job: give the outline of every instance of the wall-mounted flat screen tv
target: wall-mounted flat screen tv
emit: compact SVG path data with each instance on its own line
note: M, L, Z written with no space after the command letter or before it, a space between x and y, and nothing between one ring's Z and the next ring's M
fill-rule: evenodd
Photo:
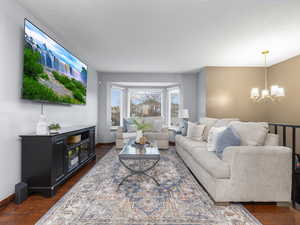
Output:
M87 66L45 33L25 18L24 27L25 31L24 52L23 84L22 93L22 98L43 102L48 102L68 104L86 104L87 78Z

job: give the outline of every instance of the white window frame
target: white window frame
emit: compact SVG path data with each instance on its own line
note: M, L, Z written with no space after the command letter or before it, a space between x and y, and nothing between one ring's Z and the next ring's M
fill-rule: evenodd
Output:
M152 91L160 93L161 97L161 113L160 117L164 118L164 108L163 103L164 105L163 94L163 89L159 88L130 88L128 89L127 106L127 118L130 118L130 101L132 93L137 92L142 92L144 93L148 91L150 92Z
M114 89L119 90L121 91L120 102L120 125L122 128L123 124L124 112L123 114L124 102L123 100L124 96L124 88L118 86L112 85L111 84L110 91L110 119L111 129L113 130L118 128L120 126L112 126L112 116L111 118L112 112L111 110L112 106L112 90Z
M171 94L176 93L178 93L179 97L179 111L181 107L181 100L180 102L181 97L181 93L180 88L179 86L175 86L177 87L168 88L167 91L168 110L168 127L171 128L176 128L178 127L171 126L171 114L172 116L171 111Z

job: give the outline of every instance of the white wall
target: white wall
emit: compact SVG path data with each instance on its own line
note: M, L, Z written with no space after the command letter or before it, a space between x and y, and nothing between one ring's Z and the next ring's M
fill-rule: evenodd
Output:
M0 66L1 70L0 74L1 78L0 87L0 157L0 201L14 192L14 185L20 181L21 167L21 152L19 134L30 132L34 131L40 112L40 104L27 101L21 99L22 66L23 64L23 41L24 37L23 28L24 17L26 17L57 40L64 46L76 55L80 56L80 53L75 51L68 42L63 40L51 32L36 19L14 1L8 0L2 0L0 7ZM50 121L58 122L65 126L84 124L97 124L97 74L95 70L89 66L88 79L87 106L75 106L45 105L45 111Z
M99 136L99 142L107 143L115 141L114 132L110 132L110 125L107 114L109 105L108 104L108 95L110 94L108 88L108 83L113 82L173 82L177 83L181 86L183 107L189 109L190 113L190 120L195 121L197 117L197 112L196 101L195 96L197 92L196 90L197 86L197 78L196 74L187 74L165 73L119 73L99 72L98 74L100 83L98 94L98 118L99 124L98 128Z

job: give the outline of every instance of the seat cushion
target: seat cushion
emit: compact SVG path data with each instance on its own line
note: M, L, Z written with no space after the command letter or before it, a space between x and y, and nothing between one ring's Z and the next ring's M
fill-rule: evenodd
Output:
M214 152L208 151L207 151L206 147L195 147L197 148L192 148L188 150L187 150L198 164L204 169L212 176L219 179L230 178L230 165L219 158Z
M165 132L144 132L144 134L145 136L150 138L151 139L160 140L164 140L169 139L169 133Z
M123 139L134 138L136 137L136 132L131 132L133 133L129 132L126 132L128 133L124 132L122 133L117 133L117 137L115 138L119 139Z
M189 150L189 149L193 148L202 147L206 148L207 143L202 141L198 141L191 139L191 138L179 135L178 134L175 138L176 140L176 144L178 144L185 149Z

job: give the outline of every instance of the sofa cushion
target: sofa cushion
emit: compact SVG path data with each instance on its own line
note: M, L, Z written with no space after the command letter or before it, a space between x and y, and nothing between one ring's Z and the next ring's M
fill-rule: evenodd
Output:
M203 140L206 141L207 141L209 132L212 127L218 127L229 126L229 124L233 121L239 121L239 119L237 118L225 118L221 119L206 117L201 117L199 121L200 124L205 124L206 126L204 131Z
M127 124L127 131L128 133L132 133L137 132L137 126L134 124Z
M246 146L263 146L268 132L268 123L262 122L244 122L234 121L230 123L230 125L239 135L241 139L241 145Z
M279 146L279 135L277 134L268 133L264 144L266 146Z
M160 132L163 127L163 119L161 118L153 121L153 126L152 131L156 132Z
M187 136L177 135L175 137L175 141L176 145L180 145L181 147L181 144L184 140L186 137Z
M200 118L199 122L200 124L204 124L205 125L205 129L203 135L203 140L206 141L207 141L209 131L214 125L217 121L218 119L215 118L203 117L201 118Z
M223 126L227 127L231 122L235 121L239 121L239 119L237 118L225 118L223 119L218 119L214 125L212 126L215 127L225 127Z
M209 132L207 140L207 150L210 151L216 151L216 144L218 139L220 135L226 128L227 127L212 127Z
M223 179L226 178L230 178L230 165L226 162L222 160L213 152L207 151L206 147L198 147L194 148L186 149L187 152L189 152L196 162L212 176L215 178Z
M188 122L188 126L187 137L188 137L195 140L200 141L204 140L203 139L203 134L205 126L206 125L194 123L190 122Z
M185 149L189 149L198 147L202 147L206 148L207 143L206 142L198 141L192 139L184 136L178 135L176 135L175 140L176 140L176 144L177 144L184 148Z
M151 125L149 126L152 126L147 129L144 131L153 132L160 132L161 128L162 130L163 124L163 118L161 117L145 117L144 119L143 117L143 122L149 124Z
M223 156L223 152L226 147L235 146L240 146L241 141L239 136L236 132L232 127L227 127L223 132L219 134L218 138L216 141L216 153L219 158L222 158Z
M169 137L169 134L165 132L144 132L144 134L145 136L151 138L149 139L161 140L165 140L167 139L168 141Z
M135 138L136 136L136 132L130 133L132 132L124 132L122 133L117 133L116 139L117 138L118 139L122 139Z

